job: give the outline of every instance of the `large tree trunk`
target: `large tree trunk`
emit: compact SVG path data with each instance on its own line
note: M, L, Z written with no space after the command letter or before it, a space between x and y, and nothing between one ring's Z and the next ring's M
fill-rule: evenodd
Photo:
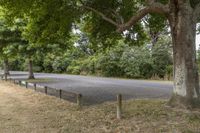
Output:
M174 88L173 95L169 103L173 106L177 106L191 107L195 106L196 101L199 97L199 83L197 66L196 57L196 48L195 44L196 32L196 23L193 15L193 11L189 4L182 2L184 3L179 3L179 5L174 5L174 7L172 6L174 12L171 14L170 19L169 18L171 28L173 41L174 73Z
M33 62L31 58L29 58L28 68L29 72L28 80L29 79L34 79L35 77L34 78L33 67Z
M8 59L4 59L4 74L5 80L7 80L7 76L10 74L9 71L9 66Z

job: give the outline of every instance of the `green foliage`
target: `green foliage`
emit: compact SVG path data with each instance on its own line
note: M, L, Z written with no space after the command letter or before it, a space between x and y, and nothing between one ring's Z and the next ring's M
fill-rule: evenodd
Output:
M70 65L67 69L67 73L68 71L69 73L79 75L81 72L81 66L80 68L81 64L81 61L77 60L76 61L72 61Z
M128 47L124 52L121 59L122 70L123 68L126 76L126 77L135 78L150 78L152 75L152 63L150 51L148 48L144 47L134 47L130 48Z
M95 75L113 77L141 78L146 79L150 78L156 75L160 78L164 78L165 75L172 76L172 72L173 68L172 65L172 61L170 45L170 41L164 37L159 40L156 46L151 49L151 45L143 46L130 46L123 43L123 41L119 41L115 46L108 48L104 51L100 50L97 52L92 54L84 49L88 49L89 45L85 45L83 49L81 45L75 47L70 50L59 50L59 47L56 48L56 50L49 53L37 53L34 59L34 71L60 73L82 74L85 75ZM22 70L26 70L27 66L26 62L20 61L18 64L15 60L14 62L16 65L14 69ZM64 53L61 51L65 51Z
M119 23L127 22L141 7L145 6L145 0L122 0L118 1L114 0L73 0L18 0L1 0L0 3L2 12L0 13L7 22L7 24L14 26L15 32L8 30L4 30L5 32L1 35L6 35L13 36L15 33L15 39L18 38L21 42L2 49L5 54L15 53L25 61L28 58L32 58L35 65L34 67L35 71L53 72L60 73L65 72L75 74L93 74L107 76L111 76L135 78L149 78L156 74L162 79L167 72L167 74L171 73L171 55L169 47L164 46L164 43L158 43L158 46L151 48L148 46L143 46L149 42L148 33L150 35L159 33L166 29L166 21L165 17L160 15L150 14L146 17L144 22L140 21L135 25L123 33L116 33L116 27L103 19L93 11L84 8L84 6L89 6L113 20ZM13 66L15 70L17 68L21 70L27 68L25 63L19 62L25 64L18 67ZM159 0L159 2L166 4L167 0ZM5 25L0 20L0 25ZM79 31L79 33L74 33L74 31ZM17 63L18 58L14 61Z
M165 64L172 64L172 53L170 53L172 50L171 45L172 47L171 43L171 39L170 41L169 37L164 37L160 39L157 44L152 50L152 57L154 72L153 72L154 74L159 76L160 77L164 77L166 73L172 73L173 68L172 70L168 65Z
M99 61L97 63L97 69L100 70L101 70L101 74L105 76L122 76L121 73L122 73L120 67L118 63L119 63L120 57L115 54L119 54L117 53L112 52L110 53L109 53L106 55L99 56Z
M140 45L144 44L147 39L147 36L144 25L143 23L139 22L134 26L122 34L116 33L116 27L104 20L101 16L90 10L83 7L85 6L89 6L102 13L106 16L115 21L119 23L127 22L142 6L146 6L144 0L122 0L118 1L112 0L81 0L83 1L75 0L43 0L45 1L38 0L34 0L24 1L20 0L14 1L6 0L2 0L0 3L7 11L7 17L9 18L21 17L26 20L27 24L24 30L23 34L26 39L31 43L66 43L66 40L70 38L70 32L74 25L81 25L81 30L86 32L89 38L91 43L97 47L100 45L103 47L109 47L115 44L117 40L124 38L128 44ZM154 25L153 31L161 31L167 22L163 16L156 15L152 15L146 19L149 19L149 26L151 29ZM160 0L160 2L166 4L166 0ZM158 19L160 21L154 21Z
M8 58L10 59L15 58L17 54L16 54L18 50L17 47L19 44L23 44L27 42L22 38L21 31L19 29L18 24L16 21L15 25L8 25L7 21L4 17L4 13L1 9L0 12L2 13L0 17L0 56L1 54L0 58L3 59L8 59Z
M96 71L97 67L96 69L97 57L95 56L89 56L89 57L83 60L81 64L81 74L88 75L96 74Z
M65 0L43 0L45 1L36 0L22 1L20 0L16 2L12 1L3 0L2 2L1 0L1 4L6 10L7 8L7 13L6 17L8 17L12 22L17 16L17 18L21 18L25 20L27 25L24 27L23 32L23 36L31 43L53 43L58 42L56 43L61 43L65 42L70 33L72 25L79 16L80 13L75 5L77 1Z

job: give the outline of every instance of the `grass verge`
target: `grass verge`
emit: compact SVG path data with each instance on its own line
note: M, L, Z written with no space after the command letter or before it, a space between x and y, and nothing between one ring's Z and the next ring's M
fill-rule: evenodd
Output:
M52 82L54 80L50 78L38 78L36 79L30 79L24 80L31 83L43 83L46 82L44 83L48 82Z
M172 109L165 106L166 104L166 100L131 100L123 102L123 120L116 120L116 107L115 102L108 102L106 103L88 107L86 106L79 110L75 104L53 97L44 95L46 94L36 93L31 90L25 90L18 86L8 83L0 81L0 132L4 133L28 133L26 132L48 133L119 133L170 133L174 132L179 133L200 133L200 110L197 109L192 111Z

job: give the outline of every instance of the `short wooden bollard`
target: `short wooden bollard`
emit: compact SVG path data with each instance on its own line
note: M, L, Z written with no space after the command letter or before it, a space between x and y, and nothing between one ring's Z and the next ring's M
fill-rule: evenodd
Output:
M28 82L25 82L25 85L27 89L28 87Z
M61 100L62 96L62 90L60 88L59 93L59 97Z
M7 81L7 74L5 74L5 81Z
M45 94L47 94L47 86L45 86Z
M77 104L80 109L82 105L82 95L81 94L77 94Z
M119 94L117 96L117 119L121 119L122 109L122 96L123 95Z
M34 82L34 89L36 92L36 84Z
M20 80L19 79L19 84L21 87L21 83L22 84Z

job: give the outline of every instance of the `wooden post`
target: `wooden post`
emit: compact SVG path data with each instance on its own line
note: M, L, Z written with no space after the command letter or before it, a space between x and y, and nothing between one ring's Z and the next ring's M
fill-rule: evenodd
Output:
M80 109L82 105L82 95L81 94L77 94L77 104Z
M25 82L25 85L27 89L28 87L28 82Z
M34 89L36 92L36 83L34 83Z
M47 86L45 86L45 94L47 94Z
M60 88L59 93L59 97L61 100L62 96L62 90Z
M19 79L19 84L21 87L21 81Z
M5 81L7 81L7 72L5 75Z
M122 109L122 96L123 95L119 94L117 96L117 119L121 119Z

